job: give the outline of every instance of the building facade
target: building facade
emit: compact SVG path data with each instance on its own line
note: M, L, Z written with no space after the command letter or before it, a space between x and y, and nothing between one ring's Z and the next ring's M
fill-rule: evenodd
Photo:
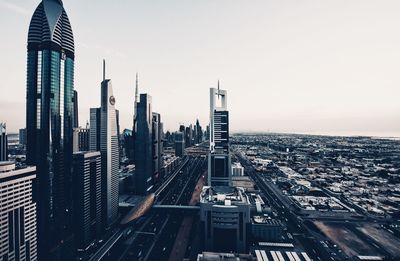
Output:
M118 184L119 156L119 139L118 135L117 118L115 107L115 99L113 95L113 91L111 81L105 79L101 84L100 132L100 149L102 157L102 173L103 179L102 183L103 189L103 210L105 213L106 221L106 225L109 226L115 222L118 215Z
M238 162L237 162L233 164L232 165L232 176L244 176L244 169L242 165Z
M185 153L185 144L184 133L182 132L178 132L174 134L175 138L175 155L179 157L183 157Z
M101 234L104 227L103 225L101 197L101 183L102 179L101 174L101 156L100 152L79 152L74 153L73 170L74 198L74 228L77 248L82 250L87 249L90 244L100 237Z
M152 115L153 115L152 120L152 137L153 143L152 148L153 162L152 166L153 170L153 181L157 181L160 177L160 170L162 169L163 163L163 141L162 143L163 130L160 113L157 113L153 112Z
M204 187L204 188L200 196L200 219L203 225L204 231L205 250L209 251L234 252L244 253L246 250L248 227L250 223L250 204L247 196L242 188L226 187L219 186L217 187Z
M140 101L137 105L137 115L136 119L137 121L135 143L135 160L136 166L135 183L136 193L143 195L148 193L152 189L153 183L153 158L152 160L153 155L152 151L153 143L153 124L152 97L147 94L140 94Z
M100 151L100 129L101 119L100 112L100 108L90 108L90 121L89 140L89 150L92 151Z
M37 253L37 216L36 204L33 200L33 187L36 176L36 167L30 167L16 170L14 162L0 162L0 197L2 200L2 204L0 204L0 230L0 260L38 260Z
M26 145L26 138L27 134L26 132L26 128L21 128L23 129L19 129L19 143L22 145Z
M26 120L27 134L27 164L37 166L37 192L34 196L38 206L38 247L40 260L61 260L68 259L71 251L71 212L72 203L71 188L71 177L73 126L74 88L74 41L71 26L61 0L44 0L39 3L32 17L29 27L27 50L27 116Z
M115 108L115 98L113 95L113 90L111 80L105 78L105 61L103 61L103 80L101 83L101 104L100 108L90 108L90 115L89 142L89 151L93 152L97 151L101 151L101 170L102 176L101 185L102 211L103 223L105 227L110 227L116 222L118 215L118 200L119 188L118 175L120 160L119 133L118 120L118 114Z
M128 160L129 164L133 163L134 159L134 140L133 133L132 131L128 129L124 129L122 133L123 143L123 149L124 155Z
M73 110L73 128L79 128L79 121L78 112L79 114L78 107L78 93L75 89L74 91L73 102L74 105Z
M75 128L73 131L73 152L85 151L89 151L90 129L88 128Z
M224 90L220 90L218 82L218 88L211 88L210 91L210 150L208 164L208 184L212 186L229 186L232 184L231 179L231 158L229 148L229 113L227 109L227 92Z

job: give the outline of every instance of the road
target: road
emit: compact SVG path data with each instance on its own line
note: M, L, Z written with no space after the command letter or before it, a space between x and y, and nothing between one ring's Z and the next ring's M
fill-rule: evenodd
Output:
M258 187L262 193L268 200L273 208L277 211L277 215L287 226L289 232L302 243L302 244L310 255L315 260L326 260L339 261L344 260L342 254L338 252L338 250L332 247L328 246L328 249L319 247L320 242L311 236L310 232L307 227L303 223L303 219L294 212L294 208L292 207L290 202L274 189L271 184L260 175L249 160L243 157L240 153L235 153L246 172Z
M180 213L160 211L151 211L151 212L141 226L135 229L132 236L125 241L123 250L117 256L113 256L111 260L118 260L122 261L133 260L164 260L168 259L169 254L173 246L174 240L181 224L183 215ZM159 193L156 204L165 205L187 205L190 199L197 181L200 176L203 172L206 166L206 162L204 157L190 157L189 161L182 169L171 186L163 193Z

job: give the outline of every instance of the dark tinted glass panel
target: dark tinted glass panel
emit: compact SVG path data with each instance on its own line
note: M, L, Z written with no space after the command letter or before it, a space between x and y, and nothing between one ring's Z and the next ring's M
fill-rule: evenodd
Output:
M12 211L8 213L8 221L9 227L8 225L9 233L9 250L10 252L14 251L14 224L13 211Z
M25 241L25 227L24 212L24 208L23 206L20 210L20 240L20 245L23 245Z
M29 239L26 243L26 261L30 261L31 260L30 255L30 242Z
M214 158L214 176L217 177L227 177L226 164L226 159L224 158Z
M223 229L215 228L214 231L214 250L220 252L228 252L235 251L236 249L236 238L237 238L235 229Z
M240 213L239 216L239 239L242 240L243 240L243 213Z

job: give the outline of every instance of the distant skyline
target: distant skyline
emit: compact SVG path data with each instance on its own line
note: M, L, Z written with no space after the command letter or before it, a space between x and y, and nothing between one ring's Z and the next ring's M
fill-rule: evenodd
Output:
M106 76L112 80L117 108L120 112L121 130L132 127L133 122L135 74L139 73L139 93L149 93L153 98L154 111L159 112L166 130L176 131L181 123L194 125L197 117L203 127L208 123L209 87L216 87L219 78L222 88L228 90L231 132L254 131L340 135L400 136L400 36L397 32L400 27L400 1L341 0L327 1L204 0L200 1L142 1L64 0L64 6L71 21L75 42L75 87L79 95L79 120L82 127L89 118L89 108L100 106L100 83L102 79L102 58L107 60ZM0 0L0 33L3 37L0 46L0 67L2 82L0 86L0 122L6 122L9 133L25 127L26 85L26 46L29 21L40 0Z

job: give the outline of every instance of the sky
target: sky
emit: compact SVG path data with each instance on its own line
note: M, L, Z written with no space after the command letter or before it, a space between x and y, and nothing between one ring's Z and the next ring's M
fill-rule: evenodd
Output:
M139 73L139 91L153 96L153 110L160 113L166 130L175 131L181 123L189 125L199 118L201 125L207 125L209 114L209 87L215 87L220 79L221 89L227 89L231 131L279 132L342 135L400 136L400 0L337 0L333 1L309 0L135 0L106 1L102 0L64 0L64 6L71 21L75 42L75 88L79 94L79 122L83 127L89 118L89 108L100 106L100 83L102 79L102 58L107 60L107 75L112 81L117 108L120 112L121 129L132 127L135 74ZM25 126L26 72L26 45L29 22L39 0L0 0L0 77L0 121L6 122L10 133Z

